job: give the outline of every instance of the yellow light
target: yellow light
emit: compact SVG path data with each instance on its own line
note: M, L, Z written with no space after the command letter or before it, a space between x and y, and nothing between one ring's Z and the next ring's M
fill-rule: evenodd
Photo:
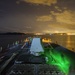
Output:
M51 41L51 39L47 39L45 38L41 40L43 41L41 42L50 43Z
M67 33L67 35L71 35L71 33Z
M59 33L59 31L55 31L55 33Z
M42 33L35 33L35 35L42 35Z
M24 41L24 42L28 42L29 40L27 37Z

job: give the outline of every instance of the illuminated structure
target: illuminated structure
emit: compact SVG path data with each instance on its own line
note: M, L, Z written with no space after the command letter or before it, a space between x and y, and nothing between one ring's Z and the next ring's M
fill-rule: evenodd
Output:
M44 51L42 47L40 38L33 38L32 43L30 49L31 54L32 54L36 56L40 55L39 54L39 52L44 52Z

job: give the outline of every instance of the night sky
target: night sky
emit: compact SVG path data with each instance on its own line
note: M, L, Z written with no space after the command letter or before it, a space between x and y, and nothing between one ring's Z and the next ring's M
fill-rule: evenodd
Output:
M45 33L49 33L60 32L60 33L64 32L62 33L67 32L75 32L75 0L0 0L0 32L25 32L23 33L28 32L36 32L41 33L39 32Z

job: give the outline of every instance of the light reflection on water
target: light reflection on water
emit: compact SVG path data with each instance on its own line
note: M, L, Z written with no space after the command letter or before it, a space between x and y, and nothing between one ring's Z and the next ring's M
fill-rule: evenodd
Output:
M70 36L68 36L67 39L66 44L66 48L71 49L72 49L71 42L72 42Z
M55 44L56 42L62 46L67 48L73 51L75 51L75 36L71 35L72 36L68 35L54 35L50 37Z

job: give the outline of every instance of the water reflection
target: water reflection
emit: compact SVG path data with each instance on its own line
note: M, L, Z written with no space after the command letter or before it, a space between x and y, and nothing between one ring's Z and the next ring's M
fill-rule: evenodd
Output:
M56 42L56 40L58 44L64 47L65 47L70 50L75 51L75 36L67 35L69 36L65 35L61 35L63 36L53 36L51 37L52 41L52 42Z
M66 42L66 48L67 48L71 50L72 50L71 43L71 38L68 34Z

